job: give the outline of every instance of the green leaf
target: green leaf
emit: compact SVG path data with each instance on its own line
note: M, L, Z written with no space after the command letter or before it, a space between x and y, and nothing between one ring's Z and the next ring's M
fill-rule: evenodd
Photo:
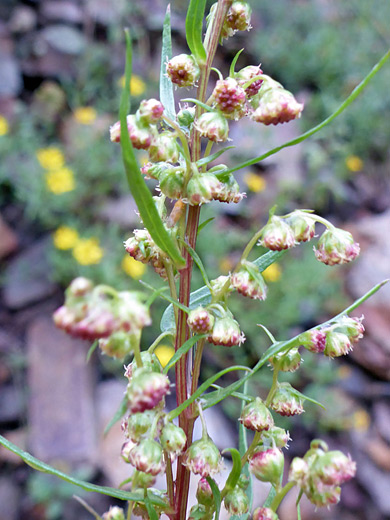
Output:
M152 520L158 520L159 517L150 500L147 494L145 492L145 504L148 514L149 519Z
M226 151L235 148L234 146L228 146L219 150L213 154L205 157L201 159L196 163L198 167L201 167L215 160L219 157Z
M197 233L199 236L200 231L204 228L211 222L215 219L215 217L211 217L203 222L198 226L198 230Z
M228 451L230 452L232 456L233 466L231 471L226 481L225 486L222 493L227 493L232 490L233 490L237 483L241 474L242 465L241 464L241 457L240 453L237 449L233 448L229 448L224 450L223 454Z
M214 108L199 100L194 98L186 98L181 100L181 101L186 102L190 102L197 105L201 107L207 111L211 112L215 110Z
M125 79L125 85L122 91L121 102L120 106L121 142L122 155L129 187L136 203L143 222L157 246L168 255L179 269L185 267L185 261L181 256L179 250L164 226L159 215L152 196L142 176L127 129L127 123L126 119L130 103L130 84L132 61L131 39L128 30L126 30L126 56Z
M210 287L210 283L204 266L199 256L195 250L188 244L184 241L181 241L181 242L187 250L195 263L200 271L203 279L207 287Z
M235 74L235 67L238 60L241 54L244 50L244 47L243 49L239 50L236 54L232 61L230 68L229 77L234 78Z
M183 311L187 313L188 313L190 309L176 300L169 296L162 293L164 292L157 290L156 290L150 285L144 281L140 280L140 283L145 287L150 290L154 292L154 294L158 293L158 296L163 299L164 299L172 304L170 305L175 305ZM165 332L168 330L172 330L172 328L167 329L161 332Z
M163 26L161 62L160 75L160 98L167 116L174 121L176 117L175 108L175 103L173 89L173 85L166 73L166 64L172 57L171 27L171 15L170 4L168 4Z
M326 410L326 407L322 404L316 400L302 393L295 389L294 388L294 393L299 397L312 403L315 404L325 410Z
M214 500L215 508L215 513L214 520L218 520L219 518L220 511L221 507L221 494L219 489L216 483L211 477L207 477L207 480L212 490Z
M0 435L0 444L7 449L18 456L27 464L39 471L56 476L65 481L81 488L87 491L95 492L122 500L129 501L134 501L144 503L143 493L137 491L133 492L129 492L109 487L96 485L77 479L58 470L34 457L27 452L21 449ZM150 498L152 504L159 507L166 508L166 504L161 498L152 495Z
M189 406L197 399L218 379L224 375L231 372L241 370L251 372L251 371L248 367L236 365L236 366L229 367L215 374L209 378L201 385L198 388L190 397L179 406L168 414L168 420L172 420L177 417Z
M189 309L193 309L199 306L205 306L211 303L211 293L207 286L204 286L191 293L190 300ZM264 271L268 267L282 256L286 251L269 251L252 262L259 268L260 272ZM165 309L160 324L161 331L163 332L175 329L175 319L172 304Z
M124 416L127 410L128 402L127 396L125 395L122 400L116 412L105 428L104 431L104 435L108 435L107 434L113 426L115 424Z
M93 353L96 349L97 348L99 343L98 340L95 340L89 349L86 357L86 361L87 363L89 362L91 357Z
M383 66L390 57L390 51L389 49L367 75L355 88L352 92L339 107L339 108L323 121L298 137L272 149L259 157L244 162L228 170L228 173L232 173L246 167L251 166L275 154L281 150L287 147L293 146L302 142L313 135L332 122L337 117L354 101Z
M195 335L190 338L178 349L170 360L165 367L163 371L164 374L167 374L170 368L174 366L180 358L184 355L191 349L193 345L203 338L207 337L207 335Z
M205 10L206 0L191 0L187 12L186 20L185 24L187 44L192 53L198 62L201 64L206 62L207 54L202 42L203 26L203 22Z

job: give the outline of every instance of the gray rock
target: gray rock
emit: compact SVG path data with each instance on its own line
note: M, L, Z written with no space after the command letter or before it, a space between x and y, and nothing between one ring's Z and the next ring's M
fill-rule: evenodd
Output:
M136 204L132 196L128 195L129 196L123 196L117 199L110 199L105 203L99 212L100 217L111 222L126 228L133 228L139 226L140 221Z
M111 0L87 0L86 5L87 11L89 15L95 22L99 22L103 25L109 25L120 20L122 14L125 8L126 4L125 0L117 0L114 2Z
M24 416L24 401L22 393L20 389L15 387L11 385L1 386L0 413L0 422L8 422L17 421Z
M81 54L85 48L86 43L84 35L77 29L61 24L56 24L45 28L41 33L45 41L54 49L64 54L75 55Z
M25 33L34 29L36 25L37 19L36 12L32 8L25 5L18 5L14 10L12 14L11 18L9 22L9 27L12 32L17 33Z
M11 261L5 272L5 282L3 294L4 301L7 307L11 309L19 309L52 295L55 292L57 285L50 280L51 272L46 255L48 241L45 239L36 243Z
M19 94L22 88L22 79L19 67L16 61L12 55L0 53L0 97L14 96Z
M28 329L27 341L29 400L29 445L33 454L44 461L65 461L69 464L89 463L95 464L97 459L93 402L93 379L91 365L86 363L86 356L89 345L82 341L73 339L55 327L51 319L47 317L38 317Z
M41 11L41 15L47 20L51 22L56 21L62 21L72 23L79 24L83 22L83 12L79 5L69 1L55 0L53 1L48 1L43 3Z
M15 520L18 518L20 498L20 492L16 485L8 478L1 478L0 481L0 520Z

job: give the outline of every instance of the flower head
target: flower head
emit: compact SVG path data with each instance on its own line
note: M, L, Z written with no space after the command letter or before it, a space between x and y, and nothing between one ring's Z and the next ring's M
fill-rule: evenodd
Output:
M254 431L260 431L268 430L274 426L274 422L271 413L265 405L260 398L256 398L255 400L248 404L243 407L239 420L245 427Z
M227 315L216 319L211 335L207 338L209 342L215 345L220 345L228 347L236 346L240 346L245 340L245 335L241 331L238 322L232 317Z
M265 450L258 450L250 457L249 464L249 471L259 480L266 482L270 482L276 486L279 482L280 476L283 471L284 460L284 456L279 448L270 448Z
M205 477L203 477L199 480L196 493L196 497L199 503L207 507L209 507L214 503L214 499L212 490L210 485Z
M74 173L69 167L63 167L57 170L47 172L45 177L48 190L55 194L60 194L71 191L75 189L75 184Z
M268 223L263 228L261 244L262 245L272 250L279 251L293 247L296 244L294 234L290 226L281 218L276 216L272 216Z
M152 372L146 368L139 368L134 373L127 387L127 395L129 402L129 406L131 413L141 412L155 408L169 391L170 384L167 376L156 372Z
M234 288L242 295L253 299L265 300L267 293L267 287L261 274L258 268L255 264L245 261L243 261L240 270L232 274L231 283Z
M332 358L337 357L348 354L353 348L353 345L348 335L342 332L338 332L334 330L330 330L327 334L326 341L326 346L324 351L324 355Z
M102 259L104 255L104 251L101 247L98 238L93 237L86 239L80 239L76 244L73 249L73 255L77 262L82 265L90 265L99 264Z
M8 134L9 130L9 126L8 121L4 116L0 115L0 137Z
M180 54L172 58L167 64L167 73L172 82L180 87L191 87L195 85L200 75L200 70L195 58L191 55L184 54Z
M207 477L220 471L222 459L219 450L210 438L206 437L194 442L187 450L185 454L185 459L184 463L192 473L199 474L203 477Z
M228 140L229 127L227 119L223 115L217 111L212 112L206 112L201 115L197 120L195 125L201 136L215 142L222 142Z
M248 512L249 508L249 499L247 495L244 490L237 485L234 489L228 492L225 497L224 502L225 507L229 514L234 515L242 515Z
M79 107L74 110L73 115L75 120L79 123L85 125L90 125L95 121L97 117L97 113L95 109L94 108L90 106L85 106L87 107Z
M230 77L224 80L218 80L212 94L212 100L215 105L226 117L237 120L243 117L246 113L246 96L245 91L241 88L236 80Z
M295 119L299 118L305 105L297 102L292 93L284 89L281 85L275 86L273 84L262 86L258 94L252 98L252 105L254 109L250 117L256 122L262 123L266 125L285 123Z
M264 177L255 173L251 172L244 174L243 180L247 185L250 191L254 192L255 193L259 193L265 190L267 183Z
M37 149L36 156L41 167L47 170L57 170L63 167L65 163L65 159L63 153L59 148L55 147L46 147L48 148Z
M53 241L54 245L57 249L64 250L72 249L79 240L79 236L77 230L73 228L65 226L60 226L53 234Z
M125 273L134 279L138 280L143 276L146 270L146 266L141 262L136 260L128 255L123 257L121 265L122 268Z
M281 415L286 416L298 415L304 412L302 398L296 390L288 383L282 383L277 385L278 386L273 396L270 406L272 409Z
M264 79L254 79L263 73L260 66L247 66L235 74L235 79L237 79L239 83L245 90L247 97L252 97L258 93L260 89ZM251 82L245 89L245 85L251 81Z
M279 520L278 516L272 509L264 507L258 507L253 513L253 515L252 520Z
M188 316L187 322L191 330L198 334L204 334L209 333L212 331L215 321L213 314L207 309L202 307L198 307L198 308L191 310Z
M164 108L161 102L153 98L141 101L139 108L137 111L138 116L141 121L147 124L154 124L158 122L161 118L164 112Z
M182 453L185 447L187 440L186 434L183 429L178 426L174 424L169 422L163 427L162 432L160 437L160 441L163 448L165 450L172 456L170 457L175 457Z
M139 471L153 475L157 475L165 470L165 466L163 458L163 451L161 445L152 439L143 439L129 452L129 462Z
M320 238L317 245L317 248L314 248L316 258L321 262L327 265L334 266L332 265L348 263L354 260L360 254L360 247L358 243L354 242L353 236L347 231L337 228L332 228L325 231Z
M299 336L299 340L304 347L311 352L316 353L323 353L326 346L326 342L327 330L315 329L314 330L310 330L303 333Z

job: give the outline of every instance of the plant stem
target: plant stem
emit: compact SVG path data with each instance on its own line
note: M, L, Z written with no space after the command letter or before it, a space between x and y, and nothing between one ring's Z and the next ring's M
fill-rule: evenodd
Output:
M257 445L258 445L261 438L261 434L260 432L256 432L253 439L251 444L248 448L241 460L242 467L244 466L253 452Z
M173 269L172 265L171 265L166 262L164 262L165 268L167 275L169 287L170 289L171 297L177 301L178 299L177 291L174 276ZM174 307L173 305L175 318L176 326L178 325L178 309L175 305Z
M174 486L172 468L172 464L170 456L165 450L164 452L164 457L166 468L166 475L167 489L170 505L172 509L174 506Z
M265 402L265 404L268 408L272 400L276 390L278 382L278 376L279 370L276 368L274 368L272 385L269 392Z
M269 508L276 512L281 502L289 491L295 486L295 482L288 482L276 495L271 504Z

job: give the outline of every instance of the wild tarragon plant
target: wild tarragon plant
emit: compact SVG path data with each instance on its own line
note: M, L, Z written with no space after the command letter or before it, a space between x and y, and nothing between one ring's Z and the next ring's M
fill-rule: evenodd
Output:
M274 210L245 248L238 263L229 275L210 280L196 250L201 205L216 201L233 204L244 199L233 173L309 137L334 119L354 100L389 57L388 52L337 110L323 122L296 139L231 169L223 164L210 167L228 147L212 153L213 144L228 141L230 122L247 118L252 120L254 133L258 124L281 124L299 118L304 107L290 92L255 65L236 70L241 50L234 59L226 77L212 65L217 46L237 32L251 29L251 6L245 1L220 0L213 5L206 19L206 32L203 39L205 0L190 0L186 21L186 35L190 53L172 57L169 6L164 23L160 83L160 99L144 99L134 113L129 115L129 87L131 75L131 39L127 31L126 81L122 96L119 121L110 128L110 138L121 145L126 174L143 223L124 244L130 257L152 266L167 284L170 296L163 290L154 290L148 300L139 292L119 291L78 277L67 289L65 304L54 313L54 321L58 327L75 336L96 341L104 354L121 359L133 354L133 361L124 369L128 384L123 406L114 419L123 416L124 442L121 455L134 469L129 480L131 491L104 488L76 480L39 461L0 437L0 442L37 469L51 473L82 487L128 501L127 511L115 506L102 515L104 520L129 520L132 514L155 520L165 513L172 520L218 518L222 503L231 517L250 518L252 501L251 477L273 486L266 501L252 513L253 520L276 520L279 503L295 485L315 506L328 506L339 502L341 485L355 475L356 466L350 457L338 451L330 451L324 442L314 439L303 458L295 458L283 483L284 451L290 439L288 432L276 425L278 415L289 416L302 414L305 397L288 383L279 381L279 373L299 369L303 350L333 358L348 354L364 334L362 317L350 317L349 313L380 288L379 284L339 315L287 341L276 341L263 325L272 343L254 367L232 366L220 371L199 385L203 351L209 343L225 348L237 348L245 342L245 334L229 307L229 297L235 290L244 297L264 301L268 290L261 273L287 250L315 238L316 223L326 227L313 249L319 261L331 266L351 262L359 255L359 246L350 234L308 210L296 210L286 215L276 215ZM230 396L243 401L239 424L240 446L227 450L233 462L230 474L221 486L214 478L222 468L222 455L208 432L202 412ZM140 351L141 329L151 324L149 307L157 296L170 302L161 322L162 332L147 350ZM273 383L265 400L248 394L248 381L267 362L273 370ZM166 366L162 367L153 351L165 336L173 336L176 352ZM196 89L196 97L188 99L176 114L174 88ZM190 474L198 475L197 504L187 513ZM246 374L225 388L215 385L218 379L232 371L242 371ZM206 285L191 293L191 280L194 263L200 269ZM174 387L178 406L169 412L165 408L165 397ZM140 169L133 148L146 150L150 161ZM269 252L254 260L248 258L256 244L268 248ZM158 179L160 193L153 198L145 180ZM166 490L153 489L155 478L159 473L166 476ZM194 424L199 416L202 426L202 439L193 441ZM211 69L218 73L219 79L208 88ZM254 431L252 442L248 446L246 434ZM175 376L167 377L171 368L175 368Z

